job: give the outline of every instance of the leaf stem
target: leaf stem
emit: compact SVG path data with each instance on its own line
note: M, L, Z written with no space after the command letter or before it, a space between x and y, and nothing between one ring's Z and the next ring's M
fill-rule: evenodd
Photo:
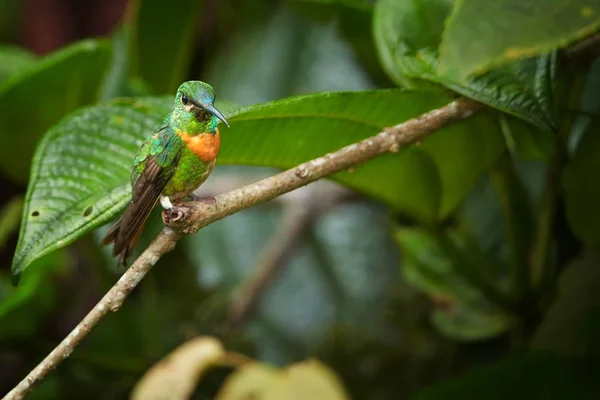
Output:
M529 299L531 292L531 280L529 262L532 245L533 229L534 223L531 217L532 209L526 190L516 173L513 161L509 153L505 151L491 174L491 179L500 197L500 202L504 216L504 220L506 227L506 236L510 251L510 258L512 274L513 292L515 301L523 303Z

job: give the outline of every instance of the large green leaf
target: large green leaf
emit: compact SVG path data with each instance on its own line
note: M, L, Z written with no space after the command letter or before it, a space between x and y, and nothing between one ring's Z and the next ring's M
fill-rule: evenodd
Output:
M580 141L577 148L564 173L564 184L567 213L572 229L579 238L587 243L596 245L600 243L600 210L598 206L600 199L600 183L595 175L600 168L600 159L598 155L600 151L600 136L598 132L600 128L600 119L596 118L588 127Z
M0 45L0 82L2 82L12 74L28 66L35 60L34 56L26 50L17 47L11 46Z
M131 100L79 110L49 131L38 147L33 162L33 169L27 192L18 244L13 261L13 273L18 274L32 261L71 242L84 233L110 220L125 204L130 194L129 180L132 157L141 144L142 138L154 130L160 115L164 115L168 107L165 102L147 100L141 103Z
M0 158L0 169L10 177L20 182L26 182L29 175L29 165L36 145L42 134L67 113L81 106L95 101L110 57L110 45L105 41L87 40L70 46L32 64L18 73L13 74L0 85L0 131L4 148L11 149Z
M453 4L453 0L412 0L408 1L380 0L376 6L374 16L374 34L381 61L388 74L400 85L407 87L417 87L434 83L443 85L463 95L477 100L505 112L522 118L546 130L555 130L556 120L553 99L553 83L556 61L554 55L546 55L533 59L521 60L493 70L481 76L463 82L449 76L437 74L438 54L438 47L441 41L444 24Z
M547 0L542 2L535 0L498 0L491 2L481 2L458 0L446 24L440 49L440 61L439 68L440 74L461 80L475 73L482 73L492 67L520 58L536 56L570 44L600 29L600 0Z
M131 161L143 138L149 134L169 110L171 99L150 99L124 100L79 111L64 120L48 133L36 154L23 217L19 243L12 268L16 274L37 257L64 245L112 218L128 201L130 190L128 181ZM409 92L396 90L365 92L328 93L298 97L226 112L232 128L223 128L220 163L258 165L286 168L327 153L379 132L383 127L392 125L447 103L452 99L438 92ZM412 215L419 220L430 222L446 216L470 189L478 174L495 160L502 147L495 125L489 126L487 114L483 113L470 119L443 129L419 147L383 156L351 171L336 174L333 179ZM451 160L442 150L454 148Z
M132 52L135 58L134 62L140 77L149 84L155 94L167 94L175 91L188 74L190 65L196 31L195 28L204 2L200 0L173 0L167 5L163 0L136 0L137 20L133 23L136 28L132 43Z

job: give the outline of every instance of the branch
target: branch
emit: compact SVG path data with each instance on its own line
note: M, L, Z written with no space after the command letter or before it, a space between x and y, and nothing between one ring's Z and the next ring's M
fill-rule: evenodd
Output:
M385 130L374 136L260 181L217 196L214 202L190 202L181 204L168 211L163 211L163 219L167 225L148 247L103 298L58 346L15 387L3 399L12 400L21 399L33 389L34 384L42 379L68 356L109 311L117 311L131 291L135 288L156 262L165 254L173 249L178 239L184 234L196 233L199 229L226 216L267 201L324 177L356 166L389 152L394 152L413 143L422 141L430 134L448 124L468 117L486 106L465 98L460 98L445 106L427 113Z

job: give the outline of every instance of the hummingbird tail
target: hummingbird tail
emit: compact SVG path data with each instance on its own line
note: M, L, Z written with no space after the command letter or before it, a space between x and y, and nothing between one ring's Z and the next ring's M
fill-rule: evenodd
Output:
M142 202L137 204L133 203L129 205L123 214L101 241L101 245L104 246L114 242L112 253L113 256L119 256L119 265L126 265L128 260L134 249L139 239L145 224L156 202Z

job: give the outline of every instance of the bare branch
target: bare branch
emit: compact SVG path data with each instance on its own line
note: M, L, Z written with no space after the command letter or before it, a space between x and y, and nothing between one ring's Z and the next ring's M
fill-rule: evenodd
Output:
M165 227L150 245L138 258L113 287L60 344L10 392L5 396L4 400L21 399L33 389L34 384L42 379L59 364L70 355L73 350L109 311L117 311L131 291L135 288L155 263L166 253L172 250L182 234L195 233L201 228L228 215L267 201L329 175L354 167L388 152L396 152L401 148L423 140L431 133L448 124L465 118L486 106L465 98L460 98L447 105L395 126L369 138L250 185L216 196L214 203L202 202L183 203L168 212L163 212L163 218L169 226Z
M293 193L297 195L284 204L284 213L281 219L280 225L265 248L260 253L253 276L243 284L237 297L232 306L229 317L230 323L235 326L241 325L248 314L252 312L266 290L280 272L287 265L295 250L302 235L311 228L316 218L350 196L352 192L326 181L319 181L278 198L285 198Z

